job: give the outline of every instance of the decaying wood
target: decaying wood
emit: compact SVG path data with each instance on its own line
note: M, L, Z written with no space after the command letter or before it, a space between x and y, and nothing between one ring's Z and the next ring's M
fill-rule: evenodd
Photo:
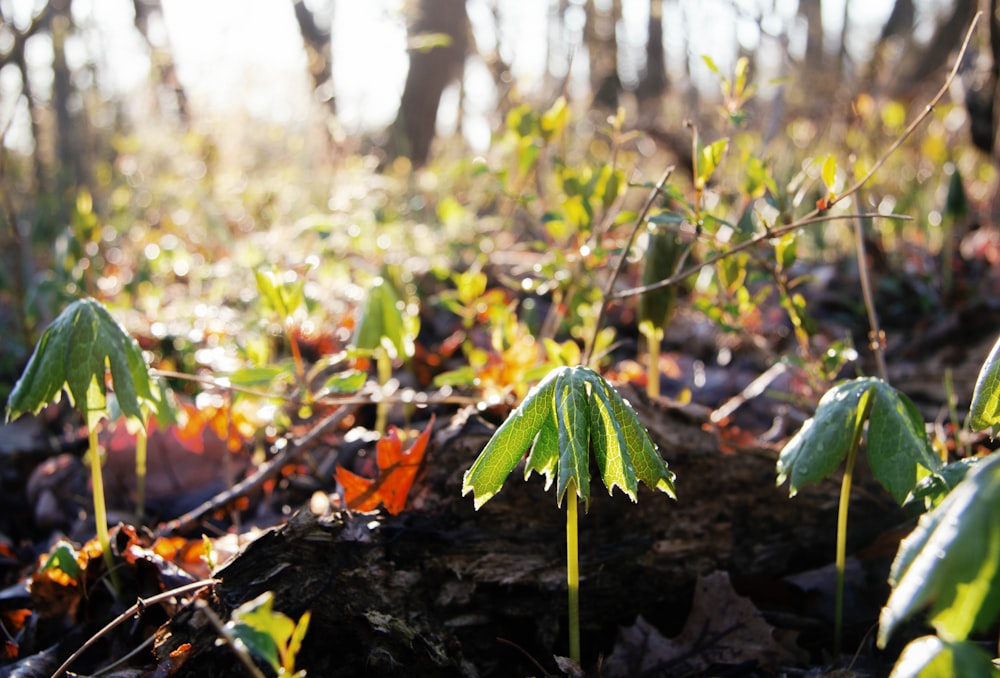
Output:
M297 665L314 675L503 676L537 674L537 669L499 636L553 668L552 655L565 653L564 515L537 477L522 483L516 470L500 493L476 513L470 497L460 498L461 478L491 432L473 415L437 432L408 510L399 515L339 513L318 517L303 511L285 525L262 536L216 573L220 582L210 603L223 620L240 604L266 591L275 592L275 608L294 618L311 609L313 618ZM835 479L788 499L786 488L775 488L775 454L721 453L714 434L695 420L636 401L640 416L649 422L654 439L670 434L672 441L657 440L677 479L678 502L642 488L636 505L620 494L610 498L595 484L589 513L580 519L582 625L585 664L610 653L616 626L633 624L638 614L668 635L681 628L698 575L725 569L735 581L757 577L777 581L784 575L823 565L833 560L838 485ZM193 646L177 675L242 675L228 647L216 645L216 635L192 605L159 631L156 655L164 661L186 642ZM850 541L856 549L902 518L887 496L862 481L852 503Z

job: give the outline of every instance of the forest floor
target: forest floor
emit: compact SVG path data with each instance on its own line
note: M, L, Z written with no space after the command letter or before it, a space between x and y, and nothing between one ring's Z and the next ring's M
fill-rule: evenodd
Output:
M274 608L295 621L308 611L312 618L294 665L312 676L394 675L539 676L573 671L554 657L567 655L564 515L538 478L513 482L478 512L461 492L462 477L507 410L437 401L427 388L429 405L410 415L400 405L390 411L390 423L419 432L431 426L430 444L402 512L342 510L336 465L373 476L373 404L319 408L294 421L288 437L231 450L211 420L187 431L157 430L150 436L146 518L134 516L135 479L132 443L123 426L103 432L116 569L113 581L94 548L85 430L65 406L0 427L0 618L5 634L0 676L49 676L86 641L96 641L67 668L79 675L130 676L247 675L230 642L218 642L236 608L270 590ZM605 371L629 400L677 477L677 500L642 489L637 503L596 490L580 525L583 672L590 676L888 676L906 634L882 652L873 645L878 613L888 594L887 574L900 540L916 523L917 511L898 506L863 467L857 474L851 495L843 651L833 655L834 551L840 476L804 489L793 498L774 482L779 449L811 413L808 405L780 396L794 391L795 369L775 360L788 340L779 309L762 311L766 328L773 318L774 336L723 335L694 312L680 311L670 326L660 363L664 397L648 399L636 362L630 318L612 317L625 342ZM967 407L978 372L1000 328L996 271L981 267L974 282L980 294L946 308L922 309L906 276L883 273L878 301L888 339L889 381L913 399L944 444L979 451L988 441L955 431L944 375L949 374L958 412ZM848 271L836 270L810 292L809 307L831 336L850 335L863 347L867 327L858 307L857 283ZM213 580L153 604L149 598L208 577ZM864 352L848 372L872 373L871 356ZM244 489L234 493L227 486L242 479ZM74 557L80 571L57 559ZM101 628L120 615L120 623L109 631Z

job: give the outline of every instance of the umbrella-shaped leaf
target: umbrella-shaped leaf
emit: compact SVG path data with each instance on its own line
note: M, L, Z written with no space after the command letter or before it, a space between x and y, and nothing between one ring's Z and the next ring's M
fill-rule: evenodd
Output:
M585 501L589 499L590 484L589 463L590 437L590 414L587 375L582 370L570 368L561 371L557 380L555 399L558 428L559 461L557 490L557 504L561 506L562 500L570 481L574 481L577 495Z
M842 383L829 390L821 400L814 417L808 420L781 452L777 467L779 485L790 477L790 494L794 495L803 485L828 477L843 460L865 424L866 403L870 400L872 405L868 411L868 458L874 475L900 504L918 483L917 464L934 471L942 465L931 451L919 412L909 399L879 379L866 377Z
M476 510L499 491L506 479L545 425L555 426L552 413L558 370L554 370L529 392L525 399L508 417L495 432L479 456L464 476L462 496L474 491L474 501ZM549 468L547 486L551 483L551 473L554 465L551 460L540 455L539 460L528 467L543 473ZM542 452L556 455L558 450L547 445Z
M910 399L881 380L874 383L874 401L870 415L867 439L867 456L874 476L892 495L898 503L902 503L917 484L917 464L933 471L938 470L942 465L940 459L932 453L924 428L923 418Z
M624 440L624 446L636 478L651 488L665 493L676 499L674 483L675 474L671 472L642 425L635 410L607 382L602 379L612 410L612 415L621 428Z
M781 485L786 479L790 479L789 493L793 496L807 483L816 482L829 476L845 458L859 427L863 425L858 416L862 401L873 387L875 380L868 377L842 383L829 390L821 399L814 417L806 421L802 427L781 451L777 465L777 484Z
M598 384L594 386L591 402L591 424L597 429L592 437L595 456L601 475L610 494L616 486L620 487L632 500L636 501L637 482L623 427L614 413L614 405L607 389Z
M397 357L409 358L413 353L413 337L409 334L403 314L402 305L390 283L378 276L372 283L354 338L353 344L357 349L372 350L391 346Z
M891 678L951 678L958 675L964 678L996 678L997 672L989 655L972 642L947 643L934 636L924 636L909 643L903 650L891 674Z
M557 478L557 500L560 504L571 479L580 497L587 503L590 489L589 454L593 446L604 483L610 492L617 485L635 499L636 477L649 486L674 496L673 474L657 451L634 411L601 376L589 368L561 366L551 371L497 430L465 476L462 493L475 492L476 509L499 491L503 483L530 445L534 446L526 464L525 478L534 470L546 476L546 489Z
M878 642L883 648L894 629L917 610L930 605L930 623L945 641L964 641L971 631L987 628L1000 614L1000 524L995 517L1000 510L1000 456L993 456L976 465L939 506L921 517L917 527L901 544L889 574L893 591L880 616Z
M128 418L144 421L143 408L156 411L156 401L153 395L147 367L138 345L98 301L88 298L72 302L43 333L22 375L10 395L7 408L8 420L26 412L36 413L46 405L58 401L63 390L67 391L74 405L80 408L87 407L87 390L94 384L101 397L106 399L105 374L109 368L119 407Z
M1000 339L998 339L982 367L977 380L970 412L970 419L973 430L980 430L991 429L991 435L995 437L1000 430Z

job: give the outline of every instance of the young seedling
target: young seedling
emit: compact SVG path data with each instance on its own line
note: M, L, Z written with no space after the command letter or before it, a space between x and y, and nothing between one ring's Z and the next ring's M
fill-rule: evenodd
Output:
M639 296L638 308L639 330L643 337L647 356L647 393L652 399L660 396L660 371L659 366L660 348L664 334L664 329L674 309L677 294L675 285L652 290ZM682 224L683 218L679 215L667 213L651 218L646 251L643 264L642 284L646 285L669 277L675 274L684 260L685 248L676 229ZM655 227L654 219L663 226Z
M58 401L65 390L71 403L85 414L89 438L89 456L92 475L94 510L97 534L112 581L115 577L110 547L100 454L97 433L101 419L107 416L107 375L109 370L119 408L128 420L145 427L145 411L156 411L157 405L153 396L148 370L138 345L97 300L87 298L71 303L44 332L9 398L6 413L8 421L26 412L37 413L45 406Z
M462 495L474 492L474 503L477 510L500 490L504 482L527 450L532 448L525 465L525 480L535 471L546 477L546 491L556 479L557 504L561 507L564 496L568 493L566 530L567 540L567 573L569 600L569 650L571 659L580 662L578 542L578 501L582 499L586 509L590 495L590 452L592 448L603 481L610 494L617 485L635 502L638 480L675 498L674 477L632 408L603 377L590 368L561 366L551 371L499 427L464 477Z
M403 302L399 300L391 284L377 276L372 284L352 342L354 350L372 355L375 359L379 384L384 388L392 377L392 361L397 358L411 358L414 352L414 338L416 334L416 318L411 314L404 314ZM377 405L376 430L385 434L388 405L383 396Z
M794 496L803 485L825 479L846 459L839 502L836 553L837 576L834 621L834 653L839 655L841 645L848 506L853 473L866 421L868 425L866 454L874 476L890 493L901 504L918 483L918 465L934 472L941 468L941 461L931 450L919 411L909 399L880 379L866 377L844 382L830 389L823 397L815 414L784 447L777 463L777 485L789 480L790 495Z
M300 349L293 330L294 316L299 307L305 303L304 290L305 278L293 270L283 271L273 268L269 270L255 270L256 283L264 305L274 312L282 322L282 326L287 337L294 362L296 379L305 392L305 371Z

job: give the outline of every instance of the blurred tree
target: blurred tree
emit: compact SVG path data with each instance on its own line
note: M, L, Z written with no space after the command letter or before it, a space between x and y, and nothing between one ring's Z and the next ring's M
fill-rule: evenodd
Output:
M798 12L806 24L807 32L807 38L805 54L805 65L807 76L819 74L823 71L825 59L824 48L824 32L822 14L822 0L807 0L799 3Z
M622 88L618 67L618 46L617 29L621 22L622 11L621 0L611 0L609 11L604 11L597 7L595 0L586 0L586 22L584 30L584 41L589 60L591 90L595 107L613 111L617 109L619 97Z
M151 67L154 80L172 101L177 117L186 128L190 122L190 114L185 91L178 78L171 48L166 32L163 28L163 13L161 0L133 0L134 24L149 47ZM157 109L161 109L160 97L156 97Z
M315 99L327 107L331 115L335 116L337 112L333 74L333 64L331 30L335 2L331 0L324 0L320 7L311 9L304 0L293 0L293 6L296 19L306 52L308 69L313 83Z
M663 37L663 0L649 0L649 9L648 28L645 52L646 58L644 70L636 91L640 119L646 119L658 115L663 97L667 90L668 85Z
M420 0L416 16L409 26L408 50L410 57L410 64L397 117L392 127L396 153L409 157L416 167L426 164L434 136L440 99L446 87L462 74L464 62L469 46L469 23L464 0Z

